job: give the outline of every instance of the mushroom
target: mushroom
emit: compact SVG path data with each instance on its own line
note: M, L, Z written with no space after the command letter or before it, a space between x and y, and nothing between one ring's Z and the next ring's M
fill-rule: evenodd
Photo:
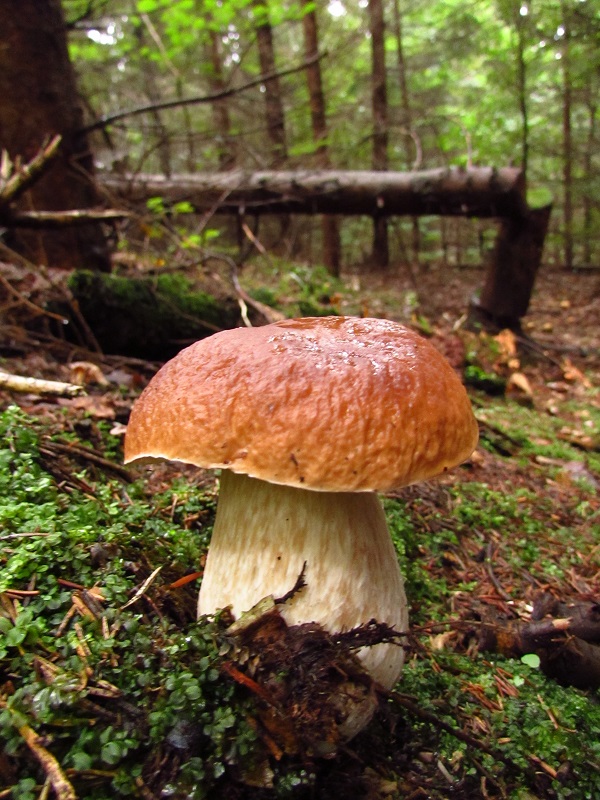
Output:
M427 340L400 324L388 320L330 317L287 320L256 328L239 328L218 333L187 347L158 371L133 407L125 439L125 461L172 460L222 470L217 513L199 597L198 615L229 607L236 618L267 596L288 597L280 612L289 625L315 621L331 633L350 630L373 619L403 631L407 626L407 606L403 582L378 492L386 492L434 476L468 458L477 444L477 426L465 389L451 366ZM364 666L378 683L389 689L401 674L404 656L402 647L382 642L359 653ZM306 584L300 591L290 592L303 570Z

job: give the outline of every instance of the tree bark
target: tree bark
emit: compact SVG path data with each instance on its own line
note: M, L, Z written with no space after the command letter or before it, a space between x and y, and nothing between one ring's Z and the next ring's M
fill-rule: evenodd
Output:
M7 151L12 160L28 161L38 152L45 141L58 133L63 137L60 153L48 170L20 200L16 210L62 211L68 209L86 209L98 204L99 198L93 179L93 161L85 135L76 133L82 128L83 114L77 93L74 71L68 57L65 24L59 0L6 0L0 4L0 147ZM83 266L103 270L110 269L106 243L100 223L91 223L84 226L58 231L12 231L8 241L14 249L34 263L71 268Z
M287 158L287 149L284 114L280 82L276 77L271 81L264 84L266 104L265 110L268 136L272 146L272 166L280 166ZM269 21L268 6L266 0L254 0L253 5L257 19L256 30L258 45L260 68L263 74L276 73L272 26Z
M583 172L585 189L582 197L583 209L583 225L584 237L583 250L583 261L585 265L590 265L592 261L592 242L594 237L593 228L593 212L595 201L593 194L593 188L595 179L594 158L597 136L596 130L598 114L598 102L596 98L593 85L594 77L590 75L586 84L585 103L587 115L587 136L583 159Z
M219 169L224 170L232 169L235 165L237 159L236 148L231 135L231 124L227 97L222 99L213 101L212 106L213 119L216 133L216 141ZM221 94L225 89L225 83L223 77L223 68L219 36L216 31L212 30L209 33L209 40L207 46L210 59L211 70L210 77L210 88L211 94Z
M160 169L165 176L170 177L173 171L171 166L172 160L170 133L162 118L161 112L155 105L159 103L160 91L158 87L159 75L156 62L149 59L142 71L142 83L144 92L149 102L153 106L150 114L153 124L153 129L150 134L155 141L155 145L151 150L157 154ZM137 47L141 51L146 45L146 29L141 22L134 25L134 35Z
M319 61L314 61L306 70L312 126L313 138L317 146L316 156L317 166L327 170L331 165L327 140L327 127L325 102L320 65ZM335 276L339 276L340 272L341 249L338 220L332 215L324 215L322 219L323 253L323 261L328 270ZM307 62L318 53L318 28L316 12L313 3L309 0L305 0L305 7L303 21L305 55Z
M408 87L407 66L404 51L403 24L402 13L400 6L400 0L394 0L393 7L394 33L396 41L398 72L401 100L403 134L406 168L410 168L412 160L413 165L419 160L418 156L411 160L412 150L415 146L415 134L413 130L412 111ZM415 266L419 266L420 243L421 237L418 217L412 216L412 238L411 242L412 258Z
M552 204L535 209L531 209L522 217L503 218L491 262L479 301L474 301L470 321L479 321L487 328L520 330L520 320L527 312L535 280L541 261L544 241L548 226Z
M571 269L573 265L573 186L572 175L573 171L572 130L571 117L572 113L571 72L571 55L570 42L571 30L568 3L562 0L561 5L564 32L561 58L563 78L563 182L564 192L563 199L564 207L563 211L564 227L564 265L567 269Z
M388 166L388 121L387 82L385 56L385 30L382 0L369 0L368 7L372 54L372 102L373 124L373 153L372 162L374 170L386 170ZM382 208L378 209L373 215L374 232L372 257L375 266L382 268L389 266L389 249L387 221Z
M224 173L203 173L177 176L170 180L158 175L102 175L102 182L111 192L131 202L143 205L149 197L161 196L166 203L188 200L198 212L237 213L243 209L254 214L279 213L363 215L434 215L480 217L524 217L527 213L523 174L518 168L497 169L482 167L467 168L444 168L412 172L340 171L266 171L247 173L238 170Z

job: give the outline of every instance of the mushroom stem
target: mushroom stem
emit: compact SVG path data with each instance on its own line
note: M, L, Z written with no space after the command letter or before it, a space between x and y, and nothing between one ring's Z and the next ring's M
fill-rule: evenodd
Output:
M380 500L375 493L318 492L274 484L226 470L222 473L217 514L198 603L198 614L205 614L230 606L235 617L248 610L266 596L283 597L295 584L306 561L306 586L287 600L280 610L288 625L317 622L330 632L346 631L375 619L403 631L407 625L407 607L402 578ZM373 678L390 689L400 675L404 658L403 648L393 644L379 644L362 650L358 655Z

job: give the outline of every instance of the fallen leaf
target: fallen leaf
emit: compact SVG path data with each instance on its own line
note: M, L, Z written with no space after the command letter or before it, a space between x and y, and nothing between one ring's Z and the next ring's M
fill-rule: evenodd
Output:
M70 378L73 383L81 386L85 386L89 384L96 384L102 386L107 386L109 382L105 377L98 365L85 361L72 362L69 366L70 370Z

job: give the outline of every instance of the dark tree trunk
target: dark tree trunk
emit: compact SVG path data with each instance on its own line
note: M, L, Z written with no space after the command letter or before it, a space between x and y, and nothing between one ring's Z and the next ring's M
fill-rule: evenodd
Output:
M154 152L156 152L161 171L165 176L170 177L172 173L171 140L168 128L164 124L161 113L157 108L151 108L160 101L160 91L157 84L158 72L156 63L149 59L142 71L142 83L146 97L151 107L150 116L153 122L153 129L152 133L155 140ZM134 26L134 33L138 49L141 50L146 47L145 30L141 23Z
M280 166L287 158L287 150L284 113L280 82L278 77L265 83L267 133L272 146L272 166ZM267 3L262 0L254 0L253 5L257 20L256 30L261 73L266 75L276 72L276 68L272 28L269 19Z
M317 166L326 169L330 167L329 147L327 141L327 130L325 100L322 82L320 63L316 61L306 68L313 136L314 140L317 145ZM324 215L322 219L323 251L323 261L328 270L335 276L339 276L341 253L338 220L332 215ZM315 8L312 2L306 2L305 6L308 10L304 12L303 21L305 55L307 60L318 53L318 28Z
M219 100L215 100L212 105L213 118L217 137L217 148L219 169L226 170L233 168L237 159L236 148L231 135L231 124L229 110L228 99L224 98ZM208 46L211 70L210 77L210 87L211 93L216 94L223 92L226 88L223 76L223 68L220 44L220 38L217 31L210 31Z
M82 108L78 98L74 72L68 56L65 24L59 0L4 0L0 5L0 147L6 150L12 159L30 160L48 138L58 133L62 136L61 151L48 171L22 198L18 207L22 210L57 210L89 208L98 204L99 199L93 180L93 161L86 137L77 133L83 122ZM93 223L85 226L59 231L16 231L9 241L11 246L34 263L70 268L85 266L89 268L109 270L107 247L101 224Z
M368 7L372 54L372 102L373 124L373 169L383 171L388 168L388 121L387 86L385 56L385 30L382 0L369 0ZM389 248L387 222L382 210L374 215L373 260L375 266L383 268L389 266Z
M481 321L487 328L494 327L499 329L506 328L520 330L520 320L527 312L535 280L541 261L544 240L546 235L552 206L548 205L535 209L530 209L524 217L508 218L502 220L491 263L479 301L474 302L471 315L472 321Z
M410 169L413 163L413 168L417 168L418 160L418 154L413 157L413 150L415 146L415 135L413 129L412 111L408 87L407 66L404 51L403 24L402 13L400 6L400 0L394 0L393 7L394 33L396 41L398 72L401 99L403 134L406 168ZM412 217L411 255L414 266L419 267L420 243L421 237L418 217Z
M571 32L568 5L564 0L561 4L562 10L564 34L561 63L562 63L563 79L563 167L564 207L563 211L564 217L564 255L565 267L569 269L573 267L573 206L572 201L573 187L572 174L573 170L572 131L571 119L572 111L571 88L571 63L570 38Z
M597 150L596 131L598 106L592 83L594 79L590 74L586 88L586 109L588 116L588 125L586 146L583 159L584 181L585 188L582 199L583 205L583 228L584 232L583 259L585 265L590 265L592 260L593 222L593 212L595 201L593 194L593 188L595 179L594 162L594 154Z

